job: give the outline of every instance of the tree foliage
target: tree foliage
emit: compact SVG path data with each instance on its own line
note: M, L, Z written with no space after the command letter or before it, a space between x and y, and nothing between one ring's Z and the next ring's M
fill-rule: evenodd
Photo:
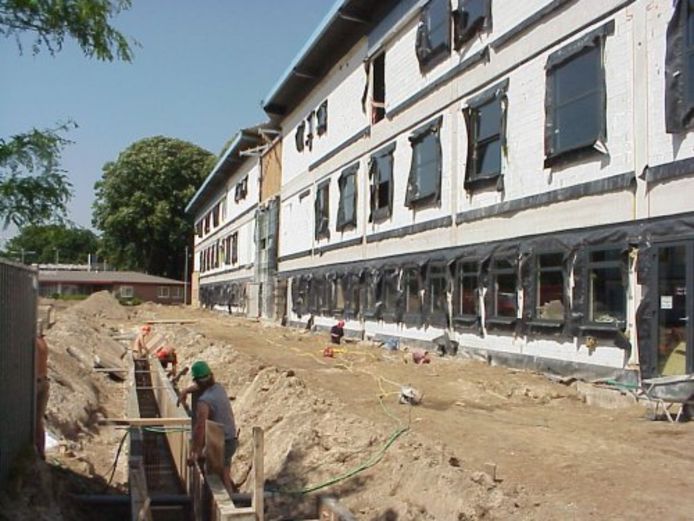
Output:
M75 264L83 264L87 262L89 253L96 253L99 246L98 238L93 232L87 229L56 224L48 225L31 225L22 228L19 234L8 241L5 247L5 256L11 258L17 258L23 249L26 252L33 252L25 260L37 263L54 263L57 259L60 263Z
M133 144L121 153L116 161L107 163L103 168L103 178L96 183L96 200L94 204L93 225L102 232L102 252L111 263L123 269L140 270L152 274L180 279L183 275L185 246L189 244L192 231L192 220L183 212L186 205L213 166L216 159L213 154L193 144L176 139L159 136L141 140Z
M52 54L60 51L67 36L74 38L86 56L106 61L119 60L132 61L132 51L127 38L110 24L111 18L131 6L131 0L0 0L0 35L15 38L21 51L21 36L27 33L33 34L32 49L35 55L43 46Z
M71 186L64 171L60 169L60 158L63 147L71 142L62 136L75 123L67 123L52 129L36 129L4 139L0 138L0 217L4 229L11 223L21 226L27 223L35 224L55 220L59 221L64 217L67 203L71 195ZM132 0L0 0L0 36L14 37L21 52L21 36L28 33L33 35L32 49L36 54L43 46L52 54L60 51L66 37L73 38L87 56L107 61L119 59L129 62L132 58L132 51L126 37L110 25L110 19L121 11L130 7Z
M54 129L33 129L29 132L11 136L8 140L0 139L0 217L3 221L3 229L13 222L18 228L26 224L36 224L55 219L59 220L65 215L66 205L71 195L71 185L64 172L59 167L62 148L70 142L60 134L75 125L68 123Z

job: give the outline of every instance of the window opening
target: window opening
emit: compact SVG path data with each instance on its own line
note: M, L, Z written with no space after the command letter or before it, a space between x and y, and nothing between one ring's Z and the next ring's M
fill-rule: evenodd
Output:
M315 236L316 240L329 237L329 181L322 184L317 187L315 202Z
M447 286L446 265L437 263L430 263L428 270L428 283L427 290L429 295L427 312L434 316L441 316L445 315L447 308Z
M319 136L323 135L327 130L328 112L328 101L326 98L321 104L318 109L316 113L316 131Z
M403 289L405 304L405 313L408 315L420 315L422 310L421 303L420 282L419 269L416 267L408 267L403 270Z
M535 317L542 320L563 321L565 313L564 300L564 288L563 253L547 253L537 255L536 259L537 263L537 295Z
M454 13L454 36L456 48L458 48L467 42L474 38L474 36L484 30L487 30L491 25L491 0L460 0L458 9Z
M492 316L498 317L517 318L517 276L515 263L507 259L495 259L492 264L491 277L493 297L493 301Z
M357 196L356 183L358 168L358 163L344 170L341 175L338 182L340 194L336 227L338 231L342 231L350 226L356 226L356 212Z
M376 123L380 121L384 118L386 113L385 108L386 94L385 87L385 53L380 53L372 62L373 78L372 101L371 107L372 111L372 123Z
M231 260L232 264L237 264L238 260L238 232L234 232L231 236Z
M132 286L120 286L119 291L121 297L124 298L132 298L134 295L134 290Z
M393 144L371 156L369 170L369 175L371 179L371 210L370 221L374 222L390 217L392 213L393 189L393 152L395 148L395 144Z
M671 133L682 133L694 127L694 0L676 0L672 17L668 24L666 41L665 74L665 106L666 132Z
M305 123L302 121L297 127L295 133L295 144L297 151L302 152L304 149L304 143L305 135L304 137L305 129Z
M614 249L594 250L589 252L588 273L589 286L588 291L588 319L590 323L608 325L621 326L625 323L626 315L626 286L624 278L624 258L620 249Z
M429 66L435 58L443 56L450 52L450 38L451 40L450 27L451 13L449 0L430 0L423 8L419 26L417 30L416 45L416 53L421 67Z
M410 139L412 146L412 160L405 203L409 208L422 204L437 202L440 198L440 193L442 157L439 133L442 120L442 116L414 132Z
M458 261L456 267L456 290L454 296L454 312L456 316L463 317L477 317L479 313L478 308L479 265L477 261Z
M158 289L158 298L169 298L170 296L170 288L167 286L159 286Z

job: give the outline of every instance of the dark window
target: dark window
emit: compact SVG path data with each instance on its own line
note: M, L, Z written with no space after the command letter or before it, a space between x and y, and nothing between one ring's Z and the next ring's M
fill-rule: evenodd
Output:
M329 237L329 180L328 180L317 187L315 202L315 236L316 240Z
M667 42L665 62L665 79L666 83L665 96L666 129L668 133L681 133L694 127L694 0L676 0L673 13L667 29Z
M328 111L328 101L326 98L319 107L316 113L316 129L318 136L323 135L327 131Z
M238 261L238 232L234 232L231 236L231 263L235 265Z
M198 237L202 237L203 233L203 227L202 220L201 220L197 222L195 226L195 233Z
M535 318L543 320L563 321L565 312L564 303L564 271L563 266L564 262L562 253L547 253L545 254L538 254L536 258L537 266L537 296L535 314Z
M547 73L545 147L546 163L551 166L552 160L567 153L583 150L595 149L595 145L604 141L606 137L605 80L602 56L605 36L614 31L614 23L611 22L549 56L546 67Z
M443 117L439 117L434 122L430 123L414 132L410 139L412 146L412 159L405 202L406 206L410 207L433 202L438 202L440 198L441 172L442 166L442 154L439 133Z
M427 312L431 317L435 317L441 320L445 320L447 305L447 287L448 285L446 273L446 266L442 263L430 263L428 268L427 291Z
M306 126L307 130L305 139L305 143L309 150L312 150L312 147L314 135L314 125L315 111L312 111L308 116L306 120Z
M456 47L459 47L468 41L472 39L475 35L484 30L488 30L491 26L491 0L460 0L458 9L454 12L454 37Z
M416 47L417 56L421 67L429 65L435 58L444 56L450 52L450 22L451 14L449 0L431 0L423 7L420 23L417 30Z
M398 284L397 277L398 279L399 270L392 268L383 270L380 287L381 285L380 299L383 305L383 317L389 320L394 320L397 312L399 296Z
M297 127L295 133L295 141L296 149L300 152L304 150L305 142L304 144L305 134L305 123L302 121Z
M479 302L478 297L478 289L479 265L477 261L458 261L456 265L456 280L453 298L453 311L456 317L464 317L475 318L479 315L478 306Z
M224 261L227 265L231 264L231 249L232 251L231 242L231 236L227 236L225 239L225 261Z
M372 63L373 84L372 95L372 123L376 123L385 117L385 103L386 99L385 84L385 52L375 57Z
M490 286L489 290L492 292L492 302L491 317L517 318L517 276L515 262L508 259L493 259L490 272Z
M626 268L624 255L619 248L614 249L594 250L589 252L588 273L588 321L594 324L623 326L626 318L626 279L625 274Z
M357 196L356 184L358 168L358 163L344 170L341 175L338 182L340 193L336 227L337 230L343 230L351 226L356 226L357 220L356 214Z
M212 213L213 227L217 227L219 225L219 221L220 205L218 204L213 208Z
M475 98L468 101L469 107L464 112L467 127L468 141L468 148L465 185L466 190L496 182L499 187L498 182L502 172L502 152L505 145L505 127L508 79Z
M402 283L404 298L404 308L405 314L411 316L415 315L420 316L422 309L421 302L419 269L416 267L408 267L403 270Z
M369 174L371 185L371 196L370 200L371 210L370 221L376 221L384 219L391 216L392 212L393 192L393 152L396 144L392 144L387 147L372 155L370 159Z
M204 230L205 234L209 233L210 229L210 225L211 217L209 212L205 217L204 222Z
M237 202L243 199L247 196L248 184L248 177L246 176L237 183L235 187L235 201Z

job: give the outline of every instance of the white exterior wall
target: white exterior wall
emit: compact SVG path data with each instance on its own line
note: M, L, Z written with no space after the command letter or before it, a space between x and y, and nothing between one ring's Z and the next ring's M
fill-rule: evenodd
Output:
M490 49L490 62L476 65L405 110L371 127L371 134L319 165L311 174L307 166L327 152L316 147L309 160L298 162L293 142L286 147L282 199L280 273L314 267L487 242L694 211L690 194L694 193L694 180L690 177L648 186L639 178L636 189L610 192L455 225L455 215L462 212L630 172L640 174L646 164L653 166L694 156L694 132L676 136L665 134L664 85L665 31L673 10L670 0L638 0L628 5L621 0L605 0L599 3L573 2L497 50ZM606 154L544 168L544 146L546 63L548 55L613 19L616 31L605 38L604 64L606 91ZM416 15L386 42L386 107L391 110L544 6L551 0L494 0L492 32L480 36L424 75L420 71L415 52ZM507 123L508 154L503 158L504 192L490 188L466 193L463 189L467 148L467 130L461 112L469 99L503 79L509 79ZM472 348L615 368L625 367L625 351L602 340L595 350L575 341L519 336L490 330L485 336L460 332L453 335L461 344ZM441 204L414 212L403 205L412 152L408 137L414 129L443 114L441 135L443 169ZM394 163L395 192L392 217L380 224L366 223L369 210L367 167L370 154L395 141ZM361 108L362 83L352 82L337 67L285 122L290 131L284 139L292 139L299 112L303 115L328 95L330 107L339 93L351 109L355 124L342 138L349 138L366 123ZM283 256L451 215L454 225L394 239L362 244L328 252L283 260ZM342 169L359 160L358 222L356 229L345 234L335 232L339 194L337 179ZM348 321L346 329L363 329L367 335L395 335L426 341L442 333L439 328L416 329L392 323ZM316 183L330 177L330 238L315 245L313 209ZM641 288L631 285L627 319L633 352L637 352L634 316ZM332 325L330 317L314 317L317 325ZM298 195L309 186L312 193L299 204ZM349 55L361 54L361 43ZM298 319L290 310L290 319Z

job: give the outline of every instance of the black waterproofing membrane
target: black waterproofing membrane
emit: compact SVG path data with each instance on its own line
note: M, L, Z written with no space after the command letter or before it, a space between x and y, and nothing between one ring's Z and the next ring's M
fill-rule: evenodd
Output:
M507 93L510 79L507 78L467 101L467 107L462 109L467 131L467 150L466 173L464 183L465 190L469 191L490 186L495 186L497 191L503 191L504 187L502 171L482 175L475 172L478 162L477 154L478 152L476 130L476 111L482 106L494 101L500 103L500 114L499 129L501 144L501 153L505 154L507 149L506 132L508 104Z
M492 27L492 21L491 0L460 0L458 6L453 13L454 37L454 45L457 50L467 42L473 39L475 35L481 32L490 30Z
M378 222L390 217L392 213L394 188L393 167L393 154L397 144L393 142L371 155L368 169L370 184L370 209L369 222ZM379 187L384 179L389 180L388 205L386 206L377 207L379 199L378 194Z
M305 122L302 121L297 127L295 133L295 143L296 149L300 152L304 150L305 128Z
M415 50L421 68L431 68L450 54L451 46L449 25L451 13L449 0L430 0L422 9L416 35Z
M570 154L582 154L588 151L606 151L606 118L605 114L606 100L606 92L603 54L604 56L604 44L607 36L614 34L615 23L613 19L566 46L552 53L548 58L546 65L545 124L545 167L551 167L559 158L565 158ZM599 115L600 121L600 127L591 142L579 148L557 149L555 138L556 129L555 124L556 99L555 84L553 70L586 51L595 47L599 48L601 56L599 85L601 106Z
M315 221L314 223L315 237L317 241L323 238L329 238L330 234L329 229L329 196L330 178L322 182L317 185L314 203L314 215Z
M452 294L456 281L456 263L461 260L478 262L478 294L484 294L485 327L490 330L569 340L575 337L591 336L612 342L614 346L624 349L626 360L632 347L625 321L598 323L589 321L590 268L590 252L602 250L618 251L623 284L626 289L630 262L637 257L638 283L643 286L642 298L637 311L637 331L643 375L654 374L657 362L656 343L657 281L654 268L657 258L654 242L694 235L694 213L665 218L613 225L451 248L429 252L406 254L393 257L298 270L291 274L292 309L300 318L305 315L319 315L402 323L410 327L425 327L433 326L481 334L482 318L478 309L476 317L456 317L447 300L433 307L430 292L432 276L438 266L445 266L447 294ZM537 256L544 254L561 254L561 268L564 286L561 319L547 320L537 316L538 273ZM523 306L514 317L495 317L493 311L493 262L498 259L511 261L516 277L518 289L523 288ZM404 273L414 268L418 271L422 298L419 312L406 311ZM573 292L569 286L572 274L574 283ZM337 299L339 285L341 298Z
M230 314L232 311L232 307L244 307L246 302L246 287L248 280L236 280L238 281L210 284L205 284L200 286L199 293L200 304L205 308L211 309L216 306L223 306L228 308Z
M328 112L328 100L326 99L320 105L316 112L316 131L319 136L324 134L327 130Z
M336 230L341 231L356 226L357 190L356 178L359 167L359 163L354 163L342 171L338 180L338 184L340 193L336 223ZM347 204L345 198L351 195L345 192L345 187L348 182L352 184L353 190L351 197L351 204ZM349 207L350 211L347 210Z
M440 130L444 116L439 116L432 121L420 127L411 134L409 138L412 148L412 157L404 205L410 208L440 202L441 192L442 154L440 139Z
M687 72L688 68L685 52L687 45L687 35L689 18L693 16L690 12L694 13L694 0L676 0L673 11L673 15L667 27L666 40L665 73L665 109L666 129L668 133L681 133L688 129L694 128L694 99L687 95L687 88L694 80Z

